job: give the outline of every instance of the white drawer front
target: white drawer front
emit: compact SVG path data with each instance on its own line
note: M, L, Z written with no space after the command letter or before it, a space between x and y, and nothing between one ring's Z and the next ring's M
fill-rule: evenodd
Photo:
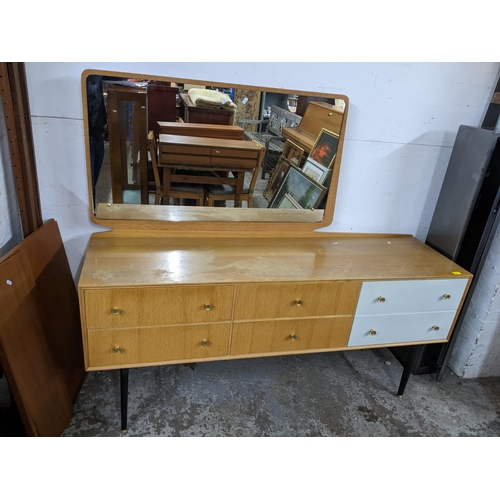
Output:
M384 316L375 315L371 316L356 316L353 323L349 339L348 346L364 346L438 340L446 340L455 316L455 311L440 311L435 312L412 314L399 314Z
M468 281L467 279L441 279L439 280L417 280L395 281L367 282L363 283L355 315L393 314L434 311L456 311L459 305Z

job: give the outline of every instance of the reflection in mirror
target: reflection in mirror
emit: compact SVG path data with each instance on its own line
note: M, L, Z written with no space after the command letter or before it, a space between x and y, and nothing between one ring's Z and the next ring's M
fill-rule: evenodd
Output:
M321 221L330 191L335 193L339 166L337 151L345 122L346 100L338 96L232 85L192 81L172 81L157 77L87 72L84 76L84 101L87 106L88 147L93 205L98 218L168 219L167 211L178 214L201 214L205 210L210 220L307 221ZM256 209L270 209L269 216L263 217ZM317 212L312 219L303 212L311 209ZM182 209L189 206L197 209Z

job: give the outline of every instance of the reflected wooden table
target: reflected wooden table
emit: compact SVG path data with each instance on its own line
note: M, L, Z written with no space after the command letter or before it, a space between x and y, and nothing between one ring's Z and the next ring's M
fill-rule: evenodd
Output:
M223 139L242 140L244 139L244 129L238 126L232 125L204 124L194 123L185 123L158 121L159 130L159 134L168 134L188 136L207 137L218 138Z
M235 192L235 207L241 207L241 196L243 191L245 173L250 172L260 168L266 150L252 141L223 139L204 137L196 137L167 134L160 134L158 144L158 166L164 169L163 178L164 193L170 192L170 184L174 182L204 184L227 185L234 186ZM194 172L190 174L175 172L178 167L187 167ZM207 171L216 174L212 176L202 175ZM226 176L230 171L234 177Z

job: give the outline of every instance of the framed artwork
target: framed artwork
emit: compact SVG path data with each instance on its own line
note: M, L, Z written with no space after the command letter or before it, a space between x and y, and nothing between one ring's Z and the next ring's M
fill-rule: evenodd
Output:
M316 208L321 202L328 189L314 181L300 170L290 165L288 172L281 185L275 194L269 205L269 208L279 208L285 195L289 195L301 208L306 209Z
M276 208L287 209L302 209L302 208L289 194L285 194L282 199L278 207Z
M287 139L284 146L283 145L283 150L282 154L285 158L290 164L298 167L301 164L304 153L304 149L297 145L293 142Z
M321 167L328 169L332 168L336 155L339 139L339 135L327 130L323 128L318 137L306 161L311 162Z
M264 198L270 202L281 185L288 172L290 165L282 155L278 160L277 164L270 177L267 185L263 193Z
M329 171L329 169L307 160L303 167L302 166L302 171L309 177L319 184L323 184L323 182L326 178Z

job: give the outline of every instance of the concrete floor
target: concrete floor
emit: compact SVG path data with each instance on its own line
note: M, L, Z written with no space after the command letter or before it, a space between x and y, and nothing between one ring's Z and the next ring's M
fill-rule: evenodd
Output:
M436 382L433 375L412 376L402 399L395 397L402 369L388 349L371 350L198 363L194 369L181 365L130 369L128 432L122 435L120 428L119 371L90 372L74 407L74 416L63 436L346 436L473 436L492 437L500 435L500 379L460 379L449 371L441 382Z

